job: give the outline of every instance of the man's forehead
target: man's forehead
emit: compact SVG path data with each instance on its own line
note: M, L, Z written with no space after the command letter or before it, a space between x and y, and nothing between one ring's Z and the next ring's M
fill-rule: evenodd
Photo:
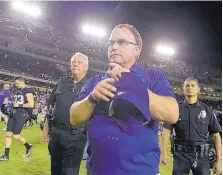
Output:
M194 80L190 80L188 81L184 84L189 85L195 85L193 84L197 85L197 82Z
M76 56L72 58L72 62L76 61L80 61L84 60L84 57L79 55L77 56Z
M123 27L124 28L117 28L113 29L113 30L109 38L109 40L113 40L124 39L129 39L134 40L134 36L133 35L128 29Z

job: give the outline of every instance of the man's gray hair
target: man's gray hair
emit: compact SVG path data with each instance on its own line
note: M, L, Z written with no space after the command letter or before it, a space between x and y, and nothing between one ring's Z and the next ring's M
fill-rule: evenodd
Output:
M183 87L185 87L185 84L189 81L195 81L197 83L198 87L200 87L200 83L199 82L196 78L192 77L187 77L189 78L186 78L183 84Z
M85 64L88 70L89 66L89 63L88 56L80 52L76 52L71 58L71 60L70 64L72 64L73 59L77 56L82 56L84 59Z

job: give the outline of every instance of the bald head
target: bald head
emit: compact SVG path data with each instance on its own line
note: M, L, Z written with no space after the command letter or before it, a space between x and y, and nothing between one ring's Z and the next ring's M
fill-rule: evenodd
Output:
M9 84L4 84L3 89L5 90L9 90L10 86Z

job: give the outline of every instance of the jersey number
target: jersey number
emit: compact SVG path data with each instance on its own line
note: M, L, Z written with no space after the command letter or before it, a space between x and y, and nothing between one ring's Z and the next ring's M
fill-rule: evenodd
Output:
M24 99L23 95L15 95L15 103L22 104L24 104Z

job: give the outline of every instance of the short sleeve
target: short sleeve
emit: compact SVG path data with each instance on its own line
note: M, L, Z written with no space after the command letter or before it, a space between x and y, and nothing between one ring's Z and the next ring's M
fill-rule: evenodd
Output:
M77 100L78 101L80 101L87 97L93 90L96 85L100 80L100 77L99 76L95 76L93 77L86 82L82 88L80 92L79 97Z
M172 124L163 123L163 128L170 130L172 130L174 127L174 125Z
M54 106L55 100L56 102L56 97L55 93L57 89L58 85L59 82L58 82L51 93L48 99L47 104L48 108L51 104L51 106Z
M174 92L173 91L167 79L163 73L159 71L155 71L154 75L153 76L153 82L154 82L151 90L156 94L164 96L170 96L174 98L175 98Z
M211 118L211 119L209 127L209 130L210 134L213 134L221 132L221 127L214 112L212 110L211 115L212 113Z

